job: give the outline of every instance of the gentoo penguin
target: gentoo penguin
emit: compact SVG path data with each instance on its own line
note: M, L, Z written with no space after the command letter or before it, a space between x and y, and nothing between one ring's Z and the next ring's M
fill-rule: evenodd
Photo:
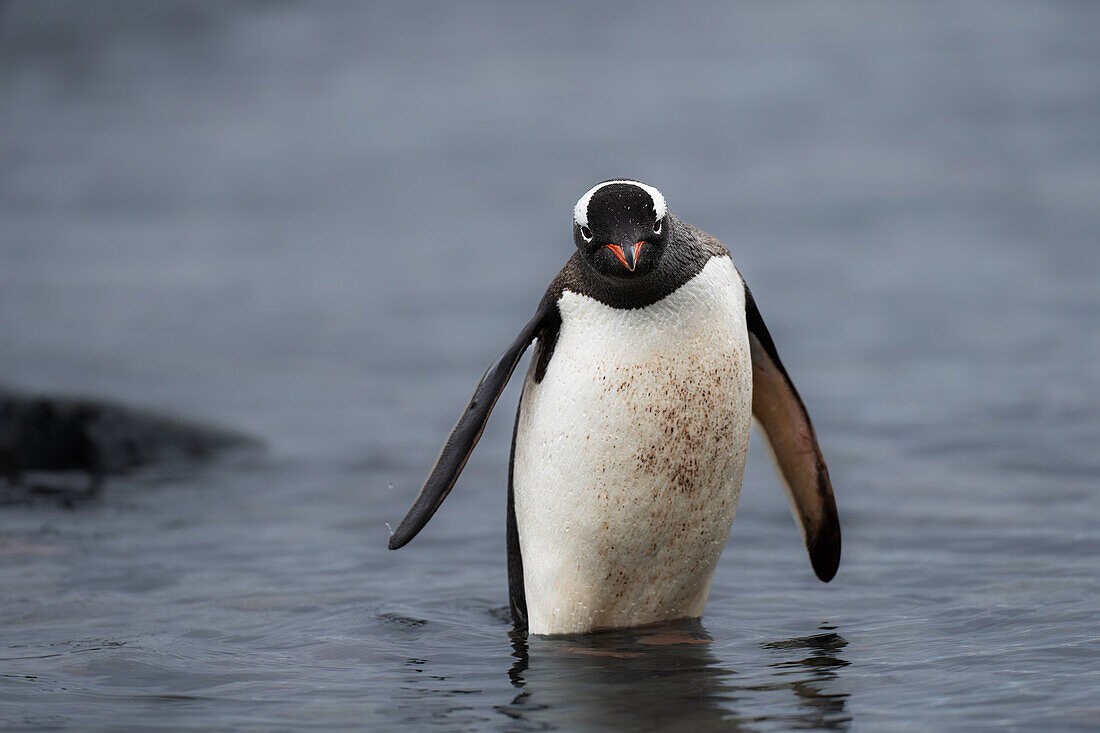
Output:
M519 403L512 442L507 511L507 535L510 606L516 628L534 634L584 633L696 618L702 613L739 498L753 416L770 447L817 576L826 583L835 575L840 559L840 529L829 476L809 417L749 291L722 242L677 218L656 188L635 180L617 179L596 184L579 199L572 214L575 251L547 290L534 315L500 357L489 366L448 439L413 506L389 540L389 549L401 548L423 528L448 495L482 433L492 409L529 343L537 343Z

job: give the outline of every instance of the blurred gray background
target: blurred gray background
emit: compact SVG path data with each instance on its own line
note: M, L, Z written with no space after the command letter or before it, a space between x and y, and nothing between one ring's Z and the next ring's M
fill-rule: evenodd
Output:
M707 5L426 3L361 5L8 2L0 17L0 376L17 385L108 394L218 418L250 428L282 445L369 447L384 415L392 419L382 434L404 440L408 424L438 417L438 432L494 352L509 340L569 253L571 204L593 182L623 174L660 186L676 212L724 240L759 298L786 360L813 406L874 434L925 419L940 432L974 428L1058 411L1079 420L1081 399L1096 394L1100 164L1099 8L1090 3L755 4Z
M226 630L239 623L303 634L293 692L249 681L285 667L279 657L252 659L239 681L257 701L292 693L320 706L332 689L304 638L342 638L384 680L410 655L431 660L434 637L401 638L398 652L363 640L384 637L386 613L432 622L443 615L507 658L503 627L454 600L475 596L484 607L504 604L503 484L516 386L511 386L452 499L408 552L384 554L385 523L399 520L483 368L512 339L571 250L570 209L587 187L609 177L637 177L661 188L675 212L728 244L813 415L835 481L846 539L844 566L831 587L814 585L764 453L754 445L741 508L705 623L745 667L758 663L730 638L805 637L827 620L847 646L839 708L817 722L904 730L923 700L945 701L923 723L942 730L1003 704L1005 719L1076 725L1095 720L1097 578L1100 456L1100 5L1090 2L469 3L107 2L0 2L0 384L48 393L101 395L240 428L268 443L267 464L162 483L121 482L76 515L37 505L5 511L9 547L53 547L46 554L13 550L5 575L14 644L62 645L88 638L118 639L127 650L84 655L76 682L44 661L28 670L88 694L61 723L98 710L109 722L121 690L192 691L218 701L225 680L202 677L215 652L243 658L257 647ZM404 709L385 687L346 693L392 723L434 708L434 687ZM20 688L27 720L49 719L62 703L36 686ZM472 709L492 710L508 664L489 665ZM206 616L207 640L166 662L165 652ZM893 671L928 664L928 676L886 685ZM187 709L206 725L226 713L214 703ZM258 609L248 622L219 615L223 604ZM997 697L1006 683L1032 686L1027 700ZM741 690L718 705L753 707L755 694ZM486 666L464 657L448 675ZM984 654L976 671L955 655ZM1057 680L1072 667L1079 686Z

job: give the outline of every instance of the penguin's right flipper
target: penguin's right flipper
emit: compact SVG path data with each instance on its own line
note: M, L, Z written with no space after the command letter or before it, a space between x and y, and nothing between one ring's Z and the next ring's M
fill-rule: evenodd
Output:
M753 385L753 414L762 430L791 503L816 575L826 583L833 578L839 566L841 547L841 535L836 506L828 471L806 408L780 360L773 341L746 284L746 315L752 363Z
M389 540L388 547L393 550L404 546L426 525L450 492L482 434L490 414L524 352L543 327L552 306L544 302L508 348L486 370L476 388L468 405L448 437L434 466L412 507Z

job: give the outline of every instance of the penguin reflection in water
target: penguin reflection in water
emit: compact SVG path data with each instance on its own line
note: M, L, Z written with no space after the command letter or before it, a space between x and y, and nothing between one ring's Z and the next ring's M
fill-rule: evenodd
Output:
M512 442L507 511L508 568L511 612L516 628L535 634L568 634L642 626L701 616L716 566L730 530L740 492L753 416L771 450L818 578L830 581L840 559L840 531L830 480L808 414L779 357L750 292L721 241L675 217L659 190L635 180L610 180L592 187L576 203L573 220L574 253L549 287L532 318L505 352L488 368L444 446L414 505L389 540L390 550L402 547L424 527L449 493L482 433L491 411L529 343L537 341L520 399Z

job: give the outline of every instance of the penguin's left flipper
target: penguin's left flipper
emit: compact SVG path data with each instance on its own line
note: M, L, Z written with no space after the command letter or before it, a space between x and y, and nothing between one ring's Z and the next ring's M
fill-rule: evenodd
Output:
M512 343L485 371L466 408L448 437L434 466L413 505L401 523L391 536L388 545L389 549L394 550L404 546L426 525L450 492L483 432L490 414L524 352L541 330L548 317L550 305L544 302Z
M776 351L774 344L749 290L746 285L746 313L752 362L753 382L753 414L769 446L803 536L816 575L825 583L833 578L838 568L841 550L841 536L837 512L829 475L808 414Z

